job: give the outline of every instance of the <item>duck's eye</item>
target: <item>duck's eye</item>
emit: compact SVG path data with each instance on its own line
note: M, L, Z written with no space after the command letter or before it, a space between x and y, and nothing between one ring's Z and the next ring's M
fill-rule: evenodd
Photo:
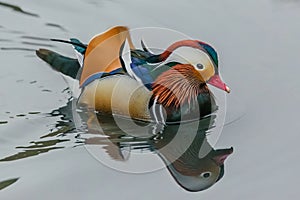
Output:
M211 176L211 172L203 172L203 174L202 172L200 176L204 178L209 178Z
M200 63L199 63L195 66L199 69L203 69L205 67Z

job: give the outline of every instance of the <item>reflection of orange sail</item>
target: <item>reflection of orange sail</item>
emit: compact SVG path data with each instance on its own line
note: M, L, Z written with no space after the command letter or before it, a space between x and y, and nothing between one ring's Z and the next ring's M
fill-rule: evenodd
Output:
M84 63L82 74L80 80L80 86L90 77L98 73L105 72L107 73L122 67L119 59L119 55L121 46L127 38L130 48L132 49L134 48L131 40L128 28L123 26L114 27L103 33L94 37L89 43L86 50L85 54Z

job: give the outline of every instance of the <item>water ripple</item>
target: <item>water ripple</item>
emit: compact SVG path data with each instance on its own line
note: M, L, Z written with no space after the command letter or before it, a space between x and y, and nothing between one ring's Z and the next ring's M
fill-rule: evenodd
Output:
M54 45L42 43L28 42L25 41L21 43L23 44L37 46L42 47L40 46L49 47L54 47Z
M3 181L0 182L0 190L1 190L15 183L19 178L13 178L15 179L11 179Z
M13 50L24 51L36 51L36 49L27 48L19 47L1 47L0 50L9 51Z
M50 41L50 39L49 38L45 38L33 36L22 35L24 36L21 36L21 38L26 39L32 40L45 41Z
M39 15L37 14L25 11L20 7L15 5L2 2L0 2L0 6L10 8L14 11L27 15L35 17L39 17Z
M62 26L58 24L52 23L47 23L44 25L51 27L57 28L65 32L67 32L67 30Z

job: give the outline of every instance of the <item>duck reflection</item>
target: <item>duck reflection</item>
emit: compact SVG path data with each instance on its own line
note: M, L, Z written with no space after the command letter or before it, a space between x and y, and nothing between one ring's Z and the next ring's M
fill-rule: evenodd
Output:
M210 187L220 180L224 174L224 160L233 152L233 148L221 149L215 150L209 143L207 139L207 134L213 126L216 116L212 115L206 117L200 120L192 121L179 124L172 124L166 125L160 134L152 135L152 129L156 129L157 124L149 124L141 122L133 122L139 125L144 130L143 134L139 129L133 128L133 124L128 119L119 117L110 117L102 115L90 114L87 118L87 126L90 133L99 134L104 135L109 137L98 137L96 136L86 139L85 144L97 144L102 145L106 152L114 159L126 161L129 157L128 152L136 150L149 150L156 153L161 159L176 182L185 190L194 192L204 190Z
M51 112L49 116L61 116L61 119L56 126L59 130L41 136L39 140L32 142L30 146L16 147L20 152L10 156L0 159L0 162L17 160L34 156L53 150L62 149L71 142L71 146L77 146L95 144L100 146L113 160L125 161L130 159L130 152L138 150L149 151L156 153L163 162L174 179L180 186L186 190L195 192L204 190L210 187L220 180L224 174L224 160L233 152L233 148L221 149L215 150L209 143L206 135L211 134L216 115L212 114L201 119L177 124L169 124L163 127L160 134L152 134L159 124L155 124L137 121L130 121L129 119L115 116L96 114L93 112L79 112L84 127L88 127L85 132L79 132L75 130L75 125L72 119L72 101L70 101L64 106ZM70 136L76 134L76 140L70 139ZM57 146L58 143L65 145ZM85 134L89 135L86 139Z

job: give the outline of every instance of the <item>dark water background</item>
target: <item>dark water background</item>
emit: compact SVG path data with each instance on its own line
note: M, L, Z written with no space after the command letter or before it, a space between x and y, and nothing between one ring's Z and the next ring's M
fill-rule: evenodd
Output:
M0 191L0 199L115 199L119 198L148 199L298 199L299 175L299 121L300 83L299 75L300 25L300 1L295 0L227 1L144 1L132 0L128 1L112 0L103 1L89 0L59 1L41 1L35 0L27 1L13 0L0 3L0 88L0 181L11 180L3 184L13 184ZM36 58L34 50L41 47L50 49L72 56L72 49L68 46L49 42L46 38L65 38L76 37L86 42L96 34L114 25L126 25L132 28L148 26L171 28L193 37L213 44L219 52L222 76L233 91L228 97L228 115L243 116L240 120L224 127L222 135L216 146L218 148L233 146L236 152L227 159L225 177L217 184L204 192L196 193L186 192L177 185L166 170L137 175L118 172L102 165L88 153L85 147L80 146L80 140L72 130L74 128L63 114L70 95L65 82L61 76L53 71L44 63Z

